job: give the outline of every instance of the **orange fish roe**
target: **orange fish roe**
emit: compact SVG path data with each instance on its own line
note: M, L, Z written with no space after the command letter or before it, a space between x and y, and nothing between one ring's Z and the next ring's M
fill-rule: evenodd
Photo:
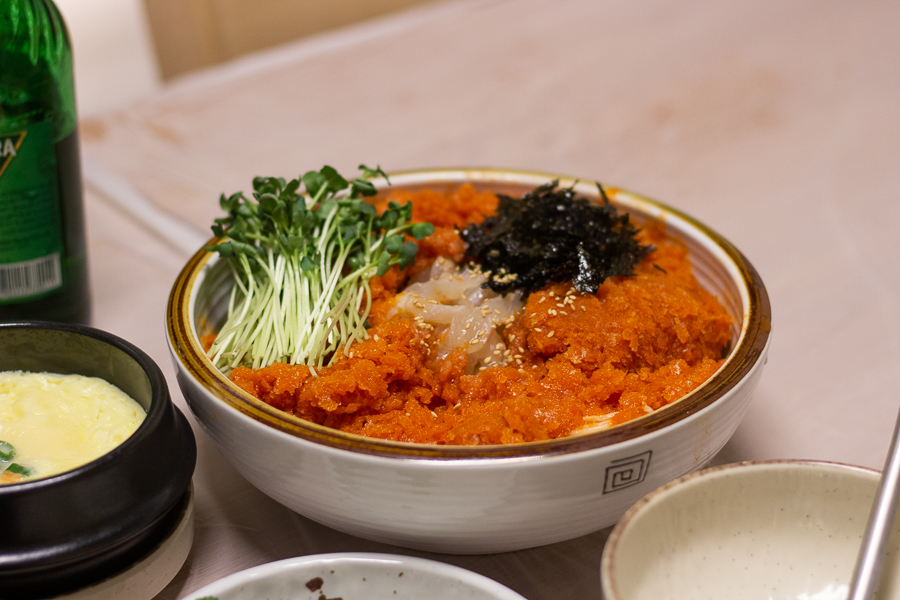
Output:
M642 416L678 399L705 382L721 365L724 350L729 341L731 320L714 296L705 291L693 276L684 244L666 236L661 225L650 225L640 232L642 241L657 247L635 270L635 276L610 278L593 294L582 294L569 283L552 284L530 295L525 306L501 332L507 350L505 364L467 375L464 349L455 350L442 360L432 358L433 332L405 316L384 317L410 273L394 270L371 281L374 300L368 341L351 346L350 354L312 376L308 367L277 363L259 370L235 368L231 379L245 391L280 409L316 423L362 435L405 442L460 445L517 443L563 437L590 426L609 426ZM415 220L428 220L436 226L435 233L421 242L417 264L406 271L421 272L439 255L461 261L465 247L453 227L479 221L496 208L497 198L466 185L448 196L431 191L393 193L388 199L400 202L413 201Z

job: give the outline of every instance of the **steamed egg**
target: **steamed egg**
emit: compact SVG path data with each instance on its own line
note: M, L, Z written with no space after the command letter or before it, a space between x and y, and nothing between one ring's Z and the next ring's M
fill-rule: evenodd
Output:
M0 441L14 449L14 456L4 460L4 456L0 456L0 471L8 470L11 464L21 465L28 478L41 478L71 470L98 458L113 449L134 433L147 414L141 405L117 387L101 378L72 375L13 371L0 373Z

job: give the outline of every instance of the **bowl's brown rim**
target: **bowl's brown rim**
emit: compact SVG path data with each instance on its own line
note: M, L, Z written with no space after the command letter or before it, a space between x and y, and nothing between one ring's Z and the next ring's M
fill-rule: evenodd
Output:
M765 350L771 332L771 309L767 292L759 274L739 250L719 234L691 217L664 204L615 186L609 186L609 190L616 190L684 221L702 233L734 262L748 295L749 306L745 307L744 333L724 364L706 383L676 402L645 416L609 429L551 440L508 445L470 446L441 446L387 441L343 432L309 422L274 408L240 389L213 366L200 345L190 321L190 294L201 271L213 255L205 249L217 241L213 238L191 258L179 274L170 293L166 316L167 335L176 358L203 388L226 405L255 420L302 439L332 447L368 454L419 459L475 459L489 457L518 458L543 457L591 450L630 440L654 432L697 413L728 393L754 368ZM476 168L449 168L407 171L389 174L393 184L408 185L446 182L520 183L558 180L565 186L590 180L530 171Z

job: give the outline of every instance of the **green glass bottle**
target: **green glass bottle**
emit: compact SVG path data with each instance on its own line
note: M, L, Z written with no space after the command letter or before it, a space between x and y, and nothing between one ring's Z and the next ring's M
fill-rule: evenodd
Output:
M71 45L62 17L51 0L0 0L0 321L45 320L86 323L90 321L90 301L82 200L82 189L75 103Z

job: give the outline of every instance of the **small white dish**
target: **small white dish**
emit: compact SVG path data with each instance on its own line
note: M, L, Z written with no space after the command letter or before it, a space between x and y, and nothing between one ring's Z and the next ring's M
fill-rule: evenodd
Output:
M183 600L199 600L212 597L222 600L257 600L268 598L287 600L318 600L323 597L332 598L379 600L429 599L438 600L525 600L522 596L493 580L459 567L425 559L396 555L368 553L334 553L291 558L258 566L228 576L185 596Z
M824 462L782 460L740 463L713 468L680 478L645 496L624 515L607 540L601 563L602 589L606 600L731 599L842 600L847 597L848 586L879 479L878 472L860 467ZM900 523L892 534L876 599L900 599Z

